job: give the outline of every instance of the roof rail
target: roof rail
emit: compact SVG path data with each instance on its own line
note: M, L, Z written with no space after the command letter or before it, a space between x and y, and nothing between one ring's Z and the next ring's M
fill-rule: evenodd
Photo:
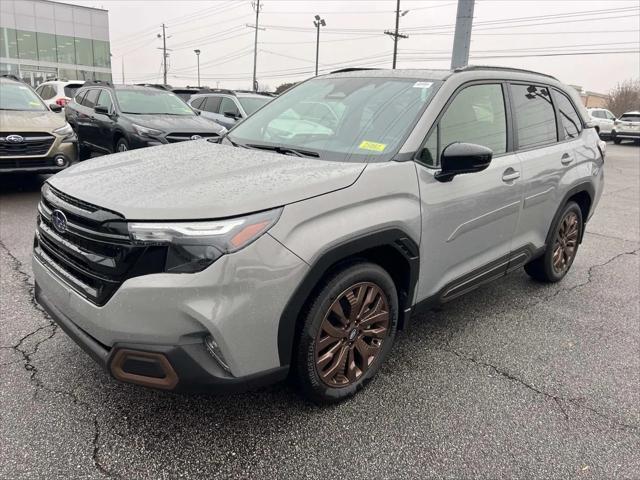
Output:
M113 87L113 85L111 82L102 80L86 80L84 84L83 83L83 87L94 86L102 86Z
M452 71L455 73L469 71L485 70L506 71L534 74L544 76L555 80L559 80L555 77L550 75L535 71L524 69L509 67L494 66L472 65L466 65L468 66L456 68Z
M24 81L15 75L11 74L1 74L0 77L9 79L14 80L19 82L24 83Z
M340 73L344 73L358 71L377 70L381 70L378 68L356 67L347 67L349 68L344 68L330 72L331 74Z
M172 86L163 84L142 83L138 83L134 85L137 86L141 86L154 88L164 90L170 90Z

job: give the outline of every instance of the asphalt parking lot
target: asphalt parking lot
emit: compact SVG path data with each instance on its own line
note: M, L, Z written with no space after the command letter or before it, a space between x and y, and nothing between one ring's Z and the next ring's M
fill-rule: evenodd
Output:
M391 356L377 378L354 399L326 409L306 404L288 385L277 385L255 392L225 398L164 393L117 383L93 363L34 303L30 258L36 204L43 178L0 178L0 479L49 478L449 478L639 478L640 469L640 147L629 144L608 145L605 191L570 273L559 285L536 285L522 270L413 321L411 330L400 335Z

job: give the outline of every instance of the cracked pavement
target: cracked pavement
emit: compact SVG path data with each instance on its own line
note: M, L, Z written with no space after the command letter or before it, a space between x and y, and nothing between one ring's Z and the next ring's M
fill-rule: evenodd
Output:
M519 271L413 320L410 330L400 335L392 353L378 377L354 399L325 409L305 404L287 384L231 397L170 394L116 383L54 325L34 301L30 259L35 211L42 178L0 178L0 478L87 478L343 478L367 476L371 478L638 478L640 463L640 148L630 144L608 145L605 191L569 275L558 285L539 285Z

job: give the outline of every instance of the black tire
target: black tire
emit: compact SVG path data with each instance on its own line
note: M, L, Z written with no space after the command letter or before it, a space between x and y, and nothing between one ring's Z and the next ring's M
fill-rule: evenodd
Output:
M621 139L617 137L617 136L614 130L611 135L612 141L615 143L613 144L619 145L621 143Z
M361 262L344 267L323 281L324 287L311 298L302 314L302 324L297 336L294 357L295 361L293 373L296 381L305 397L319 404L335 403L350 397L360 390L377 372L392 347L397 330L398 316L398 299L396 287L390 275L378 265L366 262ZM385 336L380 340L366 337L366 325L360 330L357 323L350 326L346 323L340 331L344 333L340 341L327 335L323 336L325 323L332 316L331 322L341 318L329 311L336 303L342 303L343 318L348 324L353 304L345 292L359 292L362 288L366 289L361 295L362 301L356 304L361 318L370 319L388 313ZM337 355L331 354L327 371L331 370L333 365L343 364L340 358L344 358L344 365L336 370L345 374L337 373L333 379L321 378L318 369L322 368L320 359L326 358L329 350L333 350ZM326 339L337 342L325 350L315 350ZM338 386L330 386L327 382L336 378L344 379L348 383ZM371 362L359 353L362 348L368 353L373 352ZM368 303L366 303L373 291L377 296ZM358 366L363 366L366 361L368 366L360 370ZM367 326L373 329L378 323ZM353 379L348 379L347 375L352 375ZM362 341L367 347L362 347Z
M549 243L543 255L526 264L524 268L527 274L536 280L545 283L554 283L560 281L570 269L578 250L584 226L581 210L577 203L570 201L564 207L556 219L550 230ZM574 240L575 244L572 255L565 261L563 261L563 268L559 269L554 266L554 257L558 247L562 247L558 238L561 233L561 229L565 228L565 221L574 215L577 220L577 229Z
M127 151L130 149L129 146L128 141L123 137L122 137L118 139L116 143L115 150L116 153L121 152Z
M82 161L90 158L91 156L91 149L84 145L80 143L78 143L78 160Z

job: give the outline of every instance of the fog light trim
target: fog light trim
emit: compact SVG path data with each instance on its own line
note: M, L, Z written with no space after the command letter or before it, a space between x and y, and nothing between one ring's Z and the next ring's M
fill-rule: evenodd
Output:
M224 370L231 375L232 375L230 368L226 362L218 345L215 341L211 335L205 337L204 342L206 348L209 353Z
M153 352L149 352L127 349L120 349L115 354L111 363L110 370L115 379L125 382L132 383L153 388L170 390L175 388L179 380L178 376L174 369L166 357L162 354ZM123 367L129 358L133 359L138 358L150 361L156 362L158 366L164 373L163 377L148 376L125 371Z

